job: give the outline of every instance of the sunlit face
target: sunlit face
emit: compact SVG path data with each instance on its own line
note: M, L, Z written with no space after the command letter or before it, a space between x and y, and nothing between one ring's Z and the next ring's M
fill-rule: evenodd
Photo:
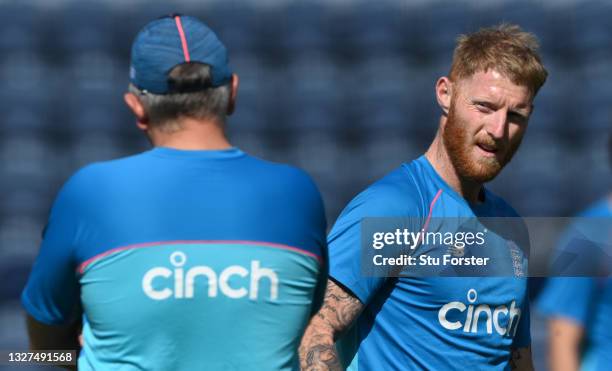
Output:
M443 141L452 163L459 176L464 179L482 183L492 180L511 159L518 148L524 135L532 108L532 97L527 87L517 85L496 71L490 70L485 73L477 72L471 77L454 83L452 96L446 124L443 130Z

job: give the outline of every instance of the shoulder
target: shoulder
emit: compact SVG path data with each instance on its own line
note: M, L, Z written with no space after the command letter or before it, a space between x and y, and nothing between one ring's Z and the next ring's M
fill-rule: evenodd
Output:
M312 177L303 169L288 164L272 162L247 155L245 167L249 167L254 179L257 183L270 188L287 195L295 195L304 198L313 197L320 198L320 193L318 188Z
M242 164L242 169L250 173L254 173L258 174L258 179L265 179L299 184L313 186L314 182L309 174L300 168L288 164L266 160L254 156L249 154L245 154Z
M406 166L403 165L371 185L359 194L350 202L342 213L340 219L349 215L360 218L365 217L420 216L425 212L423 192Z
M67 183L77 186L84 186L93 184L97 184L102 180L111 180L116 175L129 175L136 176L134 170L140 167L147 161L146 152L135 155L105 161L95 162L82 167L73 174Z
M281 181L286 185L292 187L291 189L297 192L307 191L318 194L320 193L313 178L304 170L290 165L282 164L273 164L273 170L276 176L275 179L280 182Z
M56 203L62 204L69 203L73 206L77 204L81 206L88 204L92 201L100 200L99 196L112 189L114 185L129 184L131 179L139 177L138 172L134 171L139 167L142 160L142 154L108 161L91 163L81 168L71 175L61 188L56 199Z
M264 187L270 190L274 190L278 194L294 196L301 198L320 198L320 192L313 178L304 170L294 166L282 163L278 163L265 160L246 154L242 168L242 171L250 175L254 186Z
M103 175L100 164L96 163L84 166L71 175L62 187L57 197L69 197L71 198L81 196L89 193L100 186L100 181L104 178Z

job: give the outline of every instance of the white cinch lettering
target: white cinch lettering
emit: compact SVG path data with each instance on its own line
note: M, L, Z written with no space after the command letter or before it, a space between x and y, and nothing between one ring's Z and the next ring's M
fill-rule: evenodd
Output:
M247 295L247 290L243 287L237 289L233 289L229 284L229 280L231 276L236 275L242 277L246 277L249 273L249 271L243 267L235 265L236 266L231 266L222 271L219 282L219 286L223 294L231 298L237 299L243 297Z
M166 278L170 277L172 275L172 271L166 268L159 267L149 270L144 276L142 282L142 288L146 295L155 300L162 300L166 299L172 295L172 291L166 287L162 290L155 290L153 287L153 281L155 278L160 276Z
M259 299L260 283L266 279L269 283L269 293L267 297L271 300L278 300L279 291L279 277L273 269L262 267L260 261L254 260L250 262L250 270L240 265L231 265L222 270L219 275L210 266L194 266L186 269L187 256L184 252L176 251L170 255L170 263L174 268L173 270L165 267L154 267L145 273L142 280L142 288L145 295L154 300L165 300L173 297L177 299L193 299L196 295L196 282L206 282L207 290L203 290L207 297L214 298L218 296L219 291L225 296L232 299L240 299L247 296L252 300ZM247 278L250 274L250 279L241 287L232 277ZM197 277L204 277L197 281ZM157 288L153 287L155 282Z
M465 311L466 307L464 303L458 302L451 302L446 304L439 310L438 317L440 324L445 328L451 330L461 329L462 325L460 321L449 322L446 318L447 313L451 310L458 310L461 312Z
M502 336L515 336L521 316L521 309L516 307L516 301L513 300L510 304L510 309L504 304L493 309L487 304L473 305L477 300L478 295L475 289L470 289L467 294L467 299L469 305L456 301L447 303L440 308L438 312L438 320L441 326L449 330L457 330L463 327L463 332L478 333L478 325L481 320L481 314L484 314L486 330L486 334L493 334L493 327L497 333ZM447 317L450 311L466 312L463 324L460 320L454 321L449 321ZM500 319L502 315L508 318L508 322L506 326L502 326Z
M270 299L275 301L278 297L278 286L279 282L278 277L275 272L271 269L265 268L260 268L260 262L256 260L251 262L251 275L250 290L250 294L249 298L254 300L258 298L259 284L260 279L265 278L269 279L270 285Z

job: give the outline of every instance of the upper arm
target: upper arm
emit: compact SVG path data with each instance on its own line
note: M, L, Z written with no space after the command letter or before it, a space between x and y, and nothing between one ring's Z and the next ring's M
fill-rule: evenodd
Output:
M388 215L395 213L388 205L387 198L370 189L368 189L352 200L342 213L334 225L328 237L328 244L330 264L329 271L330 277L347 289L364 304L368 303L370 299L382 286L387 279L382 275L364 275L362 268L362 222L364 218Z
M533 371L534 369L532 359L531 348L529 345L528 347L524 347L512 349L511 357L510 362L511 370L528 371Z
M26 320L27 329L30 342L30 350L76 350L77 355L80 348L79 332L82 324L78 321L65 325L48 325L40 322L28 314ZM76 364L70 365L63 365L59 367L71 370L77 370Z
M56 324L71 323L78 319L80 312L79 287L74 250L78 233L77 206L70 188L65 186L59 194L50 213L47 225L43 233L43 239L40 249L21 297L23 306L29 314L38 321L49 325Z
M337 339L339 335L351 326L362 310L364 306L359 299L347 290L336 283L332 280L328 280L324 301L322 307L313 319L313 322L317 322L324 326L328 327L332 331L334 339Z
M327 223L324 205L321 195L316 185L312 179L307 173L300 169L287 166L291 173L289 186L291 190L293 207L290 208L292 217L287 220L289 221L287 230L295 235L299 236L303 239L302 243L306 246L308 250L315 253L319 260L319 269L317 275L317 280L314 292L311 309L311 316L315 314L320 308L324 299L329 270L328 251L326 236ZM284 203L282 208L287 209Z
M557 346L561 346L564 348L573 348L577 351L584 334L584 328L581 324L563 317L554 317L549 319L548 323L549 333L549 340L551 348Z
M537 306L540 312L550 318L565 318L583 326L586 322L592 310L592 307L597 295L596 290L596 282L594 278L588 277L555 277L549 279L538 300Z
M26 320L30 344L30 349L35 350L73 349L77 349L80 347L78 337L80 330L80 322L78 321L63 325L50 325L40 322L28 314Z
M407 176L404 169L400 168L365 190L357 196L347 205L334 225L328 237L328 243L330 262L329 275L334 279L348 289L366 306L387 281L389 274L380 267L370 263L366 266L362 266L362 259L369 260L373 250L362 245L362 233L368 233L380 227L385 229L379 232L384 232L395 228L398 222L400 226L407 227L405 223L417 223L409 227L418 230L422 227L422 219L425 214L424 201L418 188L410 176ZM391 222L379 220L383 224L369 225L363 228L362 223L365 218L393 218ZM392 255L399 253L400 249L392 249L385 252Z

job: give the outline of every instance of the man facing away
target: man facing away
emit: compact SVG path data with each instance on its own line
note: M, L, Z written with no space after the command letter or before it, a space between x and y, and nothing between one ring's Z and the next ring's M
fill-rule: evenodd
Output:
M323 306L309 324L300 347L301 366L305 370L339 369L348 364L351 370L424 370L532 368L531 358L526 279L516 277L465 277L409 278L364 277L360 268L361 220L366 217L416 217L424 220L433 217L518 217L509 205L486 189L483 184L493 179L511 159L519 147L533 109L533 100L548 75L537 52L538 45L534 36L513 25L502 25L459 37L449 76L438 79L435 88L437 102L442 111L437 134L425 155L401 166L356 196L342 212L328 237L330 260L330 277ZM340 358L334 345L339 338Z
M155 148L134 156L90 165L77 172L61 189L51 210L41 249L21 298L28 315L31 346L35 349L75 349L82 320L82 348L78 362L79 370L135 370L298 369L297 349L305 327L322 300L326 279L325 217L320 194L309 177L298 169L257 159L230 145L224 133L226 117L234 110L239 78L229 70L225 47L205 24L192 17L172 15L148 23L137 36L132 47L129 91L124 99Z

